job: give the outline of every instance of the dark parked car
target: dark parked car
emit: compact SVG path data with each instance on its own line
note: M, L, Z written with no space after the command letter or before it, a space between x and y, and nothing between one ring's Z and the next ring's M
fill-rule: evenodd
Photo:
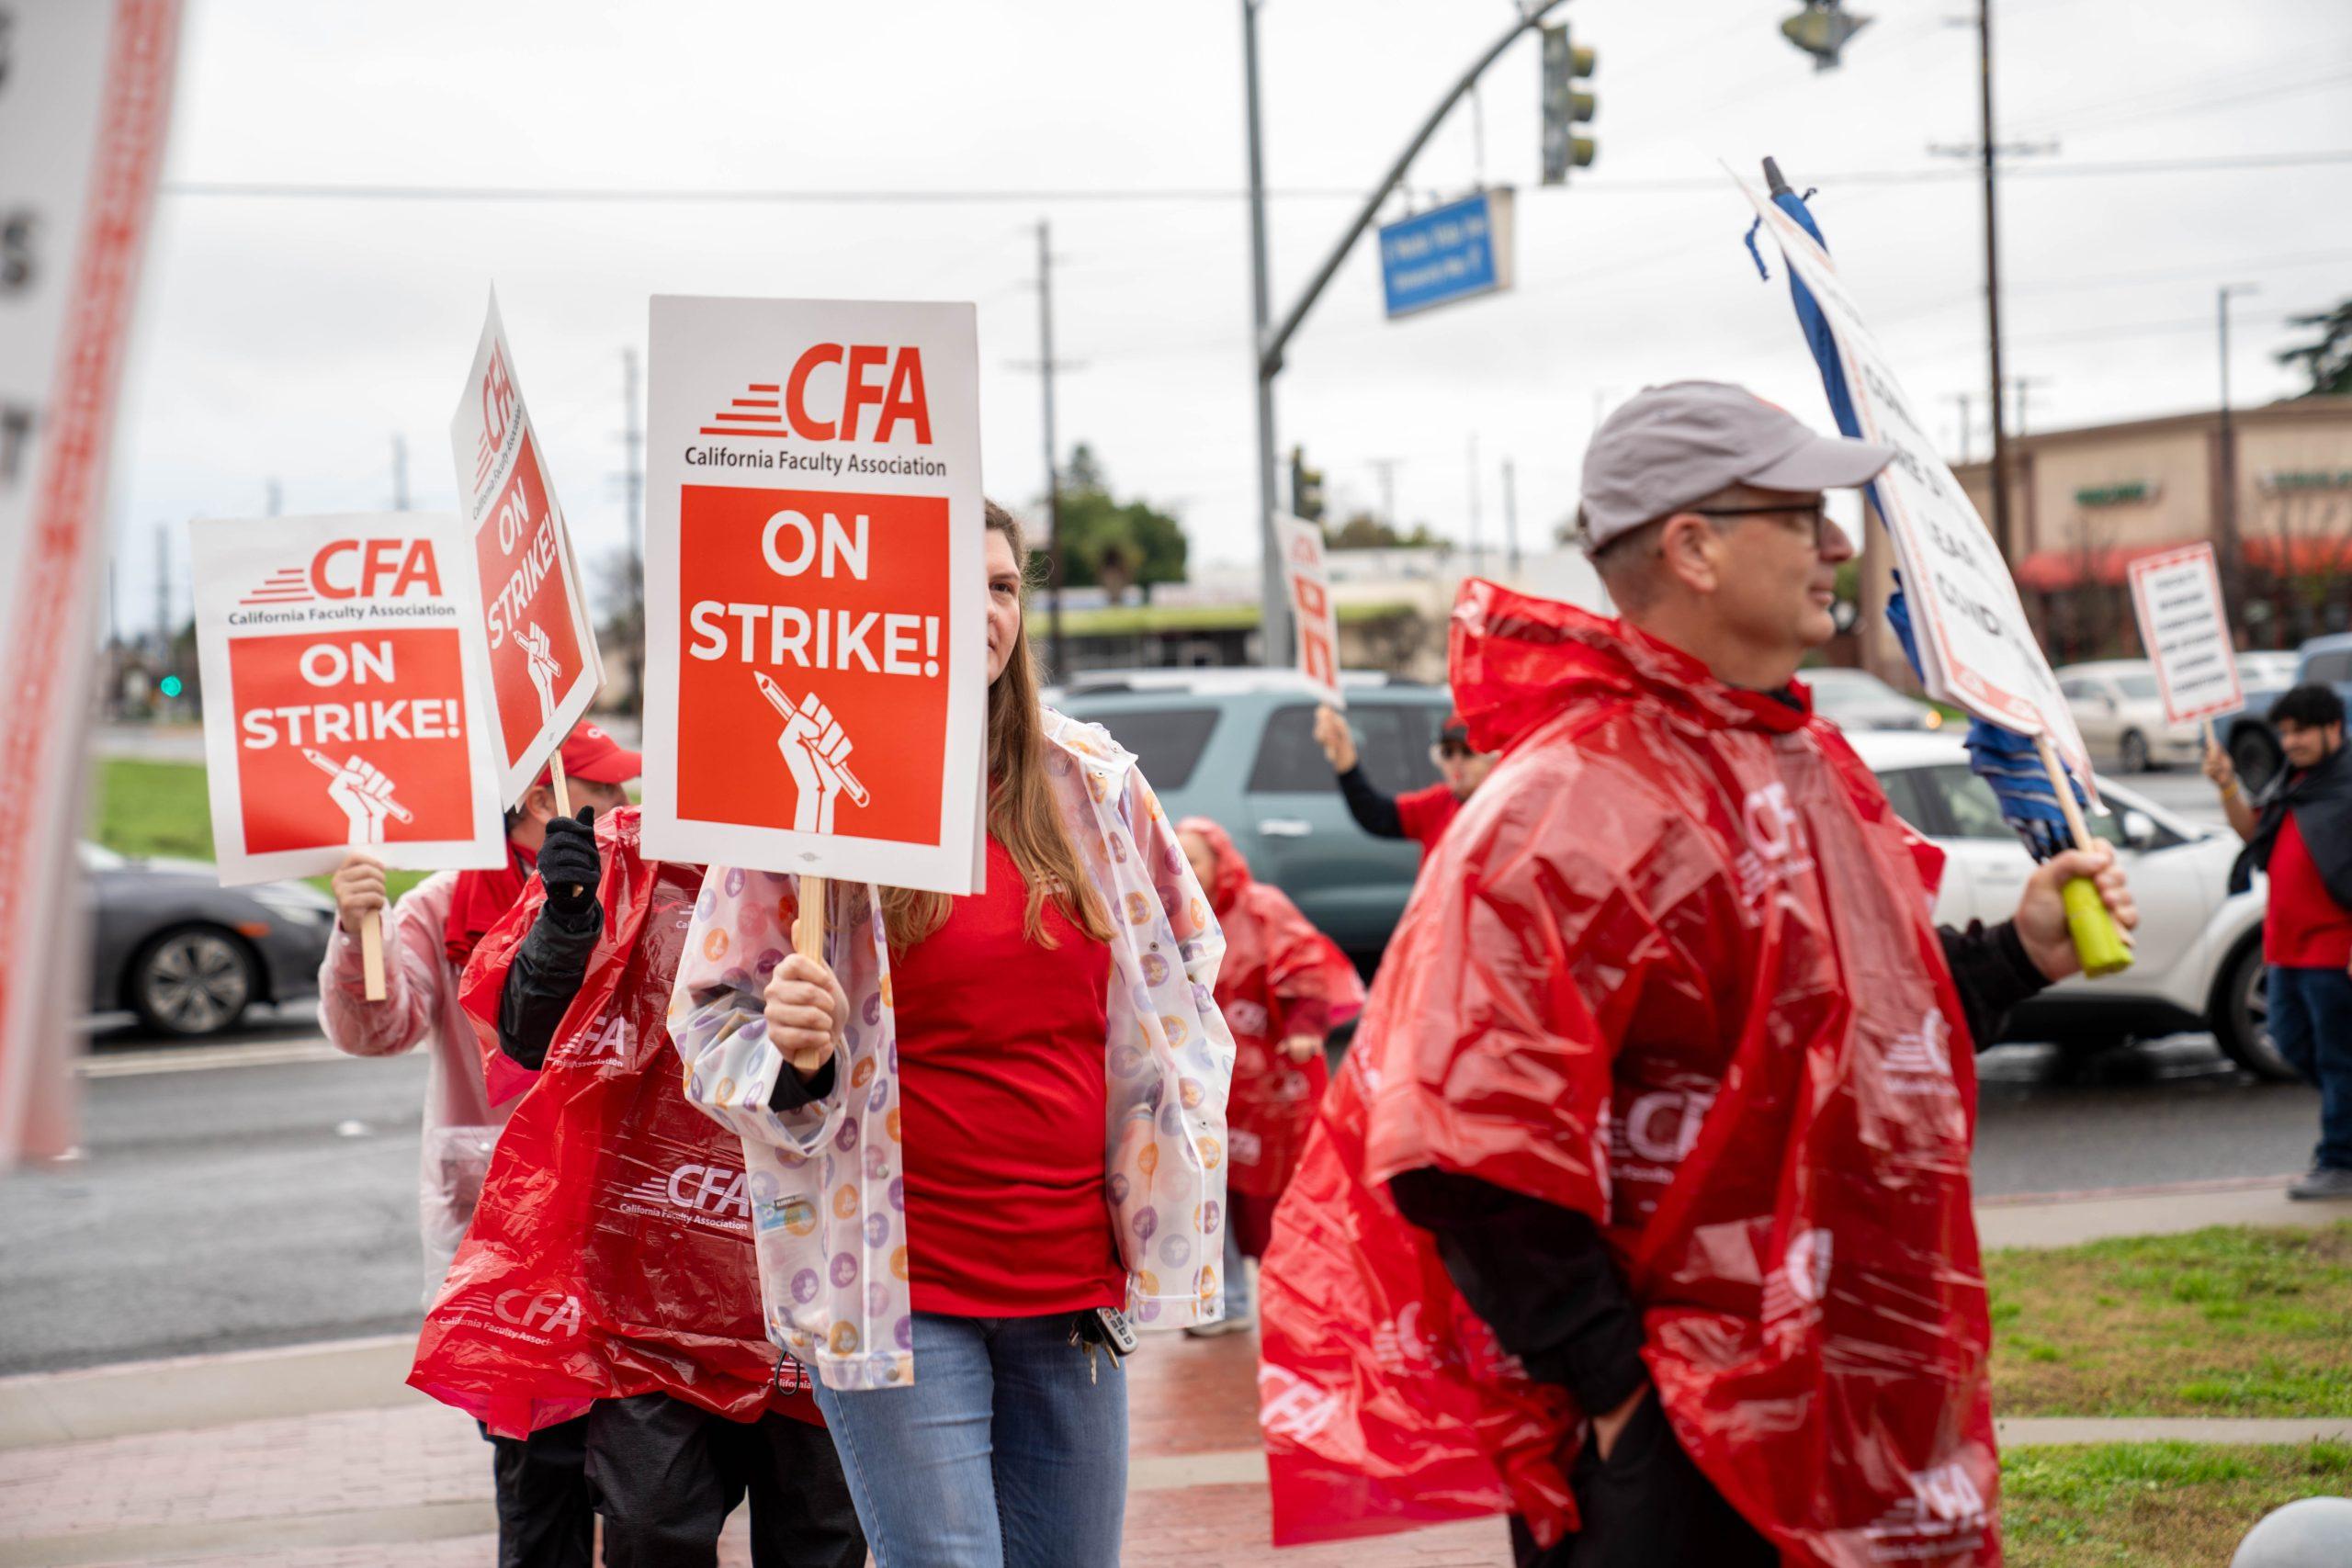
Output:
M1059 711L1102 726L1136 756L1171 818L1197 813L1218 820L1247 856L1255 875L1283 889L1306 916L1370 973L1411 893L1421 853L1413 842L1374 839L1356 827L1336 785L1330 765L1311 737L1316 699L1299 677L1288 671L1250 669L1182 669L1102 672L1081 676L1046 694ZM1368 777L1378 789L1393 795L1438 782L1430 752L1452 704L1447 689L1351 672L1343 676L1350 720Z
M93 922L91 1010L131 1010L151 1031L177 1037L204 1036L231 1028L254 1002L278 1004L315 995L317 973L336 919L333 901L308 885L287 883L225 888L217 884L215 867L202 863L128 858L86 842L80 849Z

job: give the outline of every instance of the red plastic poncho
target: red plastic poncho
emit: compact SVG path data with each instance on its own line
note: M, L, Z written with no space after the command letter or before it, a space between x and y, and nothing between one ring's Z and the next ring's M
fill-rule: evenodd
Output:
M1227 943L1213 995L1234 1039L1237 1055L1227 1104L1230 1188L1238 1192L1272 1199L1287 1187L1329 1080L1328 1064L1319 1050L1304 1064L1293 1063L1281 1049L1282 1043L1302 1030L1320 1037L1359 1015L1365 995L1362 980L1343 953L1311 924L1280 888L1253 879L1246 860L1219 824L1196 816L1177 822L1177 832L1196 834L1209 845L1215 867L1209 899Z
M701 869L643 860L636 809L608 811L596 826L605 870L598 891L605 919L581 990L558 1027L546 1059L502 1134L471 1227L424 1327L410 1383L481 1418L496 1435L517 1436L582 1413L589 1401L662 1391L730 1419L751 1420L770 1407L814 1423L819 1417L807 1393L775 1394L779 1357L764 1335L741 1140L688 1104L665 1023L670 993L702 878ZM494 1019L507 972L545 897L535 877L520 905L483 940L463 980L462 1000L497 1060ZM786 1364L784 1382L804 1388L797 1365Z
M1928 910L1940 858L1894 818L1875 782L1835 730L1799 707L1716 683L1693 660L1623 625L1474 581L1454 610L1452 681L1478 749L1505 755L1423 871L1356 1040L1281 1212L1262 1277L1261 1404L1280 1543L1344 1536L1513 1509L1548 1543L1576 1523L1566 1472L1584 1427L1563 1391L1529 1382L1454 1292L1428 1237L1401 1221L1384 1183L1412 1168L1452 1169L1597 1218L1645 1316L1645 1360L1676 1436L1717 1488L1795 1564L1997 1564L1996 1468L1985 1362L1989 1331L1968 1186L1974 1093L1971 1043Z

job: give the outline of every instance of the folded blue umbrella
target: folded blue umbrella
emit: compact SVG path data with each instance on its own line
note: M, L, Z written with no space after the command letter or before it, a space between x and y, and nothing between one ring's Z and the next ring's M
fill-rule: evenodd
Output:
M2036 861L2045 861L2071 845L2064 815L2032 739L1980 718L1973 719L1965 739L1971 768L1994 790L2003 817L2018 833ZM1788 281L1796 315L1823 378L1825 393L1841 434L1860 439L1860 428L1830 326L1803 280L1791 269ZM1768 159L1772 201L1826 249L1826 242L1803 197L1785 186ZM1916 676L1922 669L1899 573L1885 612ZM1746 242L1760 275L1770 277L1757 241L1761 220L1750 226ZM2080 804L2088 806L2084 785L2068 772L2068 782ZM1871 512L1880 511L1875 485L1866 488Z

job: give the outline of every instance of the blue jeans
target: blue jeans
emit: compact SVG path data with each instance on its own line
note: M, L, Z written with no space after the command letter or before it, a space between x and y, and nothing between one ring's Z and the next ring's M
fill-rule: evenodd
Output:
M2322 1135L2314 1155L2315 1167L2352 1170L2352 975L2337 968L2272 966L2267 971L2268 1023L2275 1046L2298 1073L2320 1090Z
M1102 1353L1091 1357L1069 1341L1074 1314L1028 1318L974 1318L920 1313L912 1316L916 1382L910 1387L842 1392L818 1385L816 1396L831 1431L871 1551L879 1568L1114 1568L1119 1563L1127 1462L1127 1393L1123 1373Z

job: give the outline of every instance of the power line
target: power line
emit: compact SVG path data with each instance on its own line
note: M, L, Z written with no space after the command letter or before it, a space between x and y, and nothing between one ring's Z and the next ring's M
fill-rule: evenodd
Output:
M346 185L183 180L164 183L164 195L197 199L350 200L532 204L899 205L1023 204L1216 204L1246 202L1246 189L1197 186L1091 188L874 189ZM2101 177L2309 167L2352 163L2352 148L2271 153L2091 163L2057 162L2007 170L2008 178ZM1808 183L1824 186L1946 183L1974 177L1971 170L1931 166L1808 174ZM1712 175L1637 179L1592 178L1579 183L1579 191L1607 194L1648 194L1723 190L1724 176ZM1269 197L1286 200L1361 200L1363 192L1350 187L1298 187L1269 190Z

